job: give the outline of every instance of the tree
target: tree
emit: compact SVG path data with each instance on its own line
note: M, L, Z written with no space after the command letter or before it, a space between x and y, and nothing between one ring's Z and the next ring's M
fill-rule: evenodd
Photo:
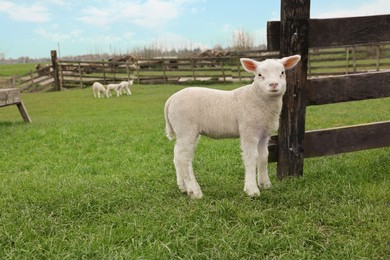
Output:
M241 29L233 32L233 48L237 50L248 50L253 48L254 46L254 37L252 36L247 32L246 32L242 29Z

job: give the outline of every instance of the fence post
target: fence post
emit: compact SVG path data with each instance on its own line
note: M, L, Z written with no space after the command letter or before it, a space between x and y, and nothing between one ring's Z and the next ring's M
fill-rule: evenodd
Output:
M306 99L305 88L307 77L308 51L309 45L310 0L281 0L280 55L281 57L297 54L301 54L301 60L297 65L294 70L287 72L287 91L283 98L283 106L280 119L280 125L278 139L279 150L278 153L277 176L280 178L291 176L299 176L303 174L304 152L305 119L306 105Z
M61 91L61 88L59 80L58 62L57 61L57 52L56 50L52 50L51 53L51 57L53 72L54 86L54 90L57 91Z

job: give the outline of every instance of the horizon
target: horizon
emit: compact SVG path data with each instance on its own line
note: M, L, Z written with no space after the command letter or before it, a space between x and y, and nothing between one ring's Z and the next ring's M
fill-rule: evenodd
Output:
M163 50L200 49L211 49L218 45L224 48L231 46L233 35L239 31L244 31L253 37L255 47L266 44L266 29L267 21L280 20L280 0L264 1L260 6L257 0L246 0L244 4L237 2L221 5L219 1L201 0L141 0L123 1L119 0L97 1L85 1L45 0L34 0L28 4L15 0L0 1L0 58L11 59L26 57L33 59L49 57L51 50L56 50L61 57L100 54L131 53L134 49L153 47ZM311 1L311 18L330 18L390 14L390 6L387 0L376 0L369 2L361 0L353 0L339 1L333 0L321 1ZM259 6L259 8L247 8L252 6Z

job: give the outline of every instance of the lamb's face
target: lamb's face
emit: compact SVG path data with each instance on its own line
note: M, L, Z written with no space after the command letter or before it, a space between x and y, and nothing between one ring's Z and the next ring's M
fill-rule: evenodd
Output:
M266 60L259 63L255 70L254 75L255 73L254 83L259 89L263 94L271 96L279 96L284 94L286 90L286 82L285 69L283 64L278 60Z
M293 68L300 60L300 55L295 55L279 59L270 59L260 62L250 59L244 58L240 59L243 66L246 71L254 73L255 77L253 83L263 94L271 96L280 96L284 94L286 90L286 83L285 70Z

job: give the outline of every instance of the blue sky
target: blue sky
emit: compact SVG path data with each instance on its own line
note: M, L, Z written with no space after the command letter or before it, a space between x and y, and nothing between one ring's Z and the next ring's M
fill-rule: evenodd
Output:
M103 53L123 53L130 52L135 48L140 48L152 46L169 49L174 48L211 48L218 44L222 46L227 46L231 44L234 31L243 30L251 34L254 38L256 45L266 44L266 22L270 20L279 20L280 14L280 0L243 0L239 1L213 0L85 0L0 0L0 52L7 58L16 58L22 56L28 56L32 58L49 57L51 49L56 49L60 46L61 56ZM311 18L324 18L386 14L390 14L390 0L373 0L369 1L359 0L311 0Z

